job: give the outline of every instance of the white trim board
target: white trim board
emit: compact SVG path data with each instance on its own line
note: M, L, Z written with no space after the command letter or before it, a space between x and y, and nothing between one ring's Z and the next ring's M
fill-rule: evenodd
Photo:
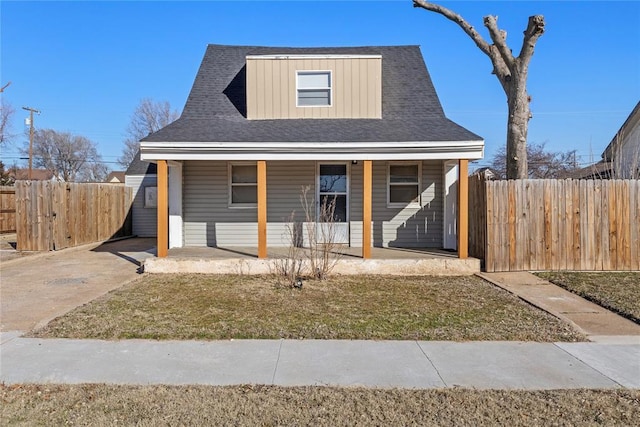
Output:
M343 161L356 160L414 160L435 159L439 160L458 159L476 160L484 157L484 140L477 141L419 141L397 142L153 142L145 141L141 142L141 160L155 160L307 160Z

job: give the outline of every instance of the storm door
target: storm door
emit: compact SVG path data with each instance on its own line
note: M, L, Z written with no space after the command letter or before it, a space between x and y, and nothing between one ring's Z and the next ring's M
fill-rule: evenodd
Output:
M318 164L318 171L317 217L318 227L318 241L322 243L330 240L335 243L344 244L349 244L349 206L348 193L349 185L347 164L343 163L335 164Z

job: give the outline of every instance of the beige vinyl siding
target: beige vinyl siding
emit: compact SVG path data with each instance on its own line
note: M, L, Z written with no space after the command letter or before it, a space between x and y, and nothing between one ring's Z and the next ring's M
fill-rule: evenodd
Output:
M125 178L125 185L132 188L133 197L132 212L132 231L134 235L141 237L156 237L157 233L157 208L144 208L145 187L149 186L153 187L157 186L157 179L156 175L127 175Z
M227 161L187 161L184 165L183 209L185 246L257 246L257 210L253 208L228 208L228 176ZM442 247L443 213L442 189L443 175L442 160L422 161L421 205L417 207L387 208L387 161L373 162L373 246L396 247ZM267 165L267 245L272 246L287 246L286 223L292 212L296 211L296 221L303 221L304 214L300 201L301 187L310 186L309 198L314 201L316 188L316 163L312 161L289 162L269 161ZM350 245L356 247L362 245L362 161L350 166Z
M381 118L382 93L381 78L381 58L306 58L302 59L278 58L247 58L247 119L328 118ZM328 107L297 107L296 75L298 71L331 71L332 104Z

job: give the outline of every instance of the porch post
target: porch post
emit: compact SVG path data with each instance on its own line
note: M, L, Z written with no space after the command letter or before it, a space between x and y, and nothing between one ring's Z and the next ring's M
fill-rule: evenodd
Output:
M258 258L262 259L267 258L267 182L266 161L262 160L257 162L257 203L258 225Z
M168 164L166 160L158 160L157 163L157 257L166 257L168 252L168 219L169 215L168 210Z
M458 254L459 259L464 259L468 258L468 175L468 160L464 159L459 159L459 174L458 179L459 183L458 188Z
M367 259L371 258L371 248L372 244L371 227L372 205L372 160L365 160L363 163L363 218L362 257L363 259Z

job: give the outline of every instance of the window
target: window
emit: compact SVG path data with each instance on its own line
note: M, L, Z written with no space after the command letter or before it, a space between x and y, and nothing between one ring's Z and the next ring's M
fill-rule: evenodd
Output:
M331 71L297 71L297 106L303 107L308 106L331 106Z
M237 207L257 207L257 168L255 164L230 164L229 170L230 206Z
M409 204L419 203L420 189L420 163L404 163L400 164L389 164L388 169L388 205L392 207L403 207Z

